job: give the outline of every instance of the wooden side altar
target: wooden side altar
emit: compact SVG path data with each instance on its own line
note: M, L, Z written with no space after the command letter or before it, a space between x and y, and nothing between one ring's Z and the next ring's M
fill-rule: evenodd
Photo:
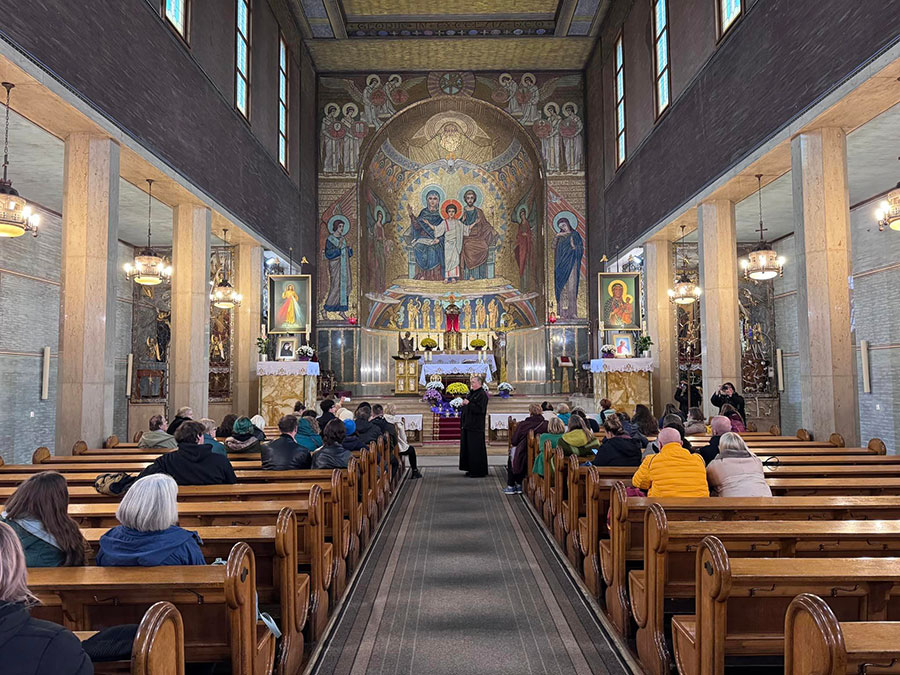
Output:
M652 385L651 374L653 367L653 358L606 358L591 360L590 367L594 381L594 397L597 410L600 410L599 400L607 397L612 403L614 409L632 412L635 405L640 404L651 406L652 396Z
M259 410L267 425L274 426L281 417L293 411L295 402L301 400L308 407L314 407L316 403L317 383L320 367L318 362L304 361L276 361L272 362L259 362L256 367L259 378Z

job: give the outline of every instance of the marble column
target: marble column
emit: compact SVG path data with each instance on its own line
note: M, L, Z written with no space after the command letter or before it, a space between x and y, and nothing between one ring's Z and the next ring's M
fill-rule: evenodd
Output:
M116 288L117 256L120 157L120 147L111 138L79 133L68 136L65 141L62 235L60 334L55 454L70 455L74 443L82 439L91 447L99 447L113 429L116 319Z
M698 206L698 243L701 287L703 291L700 301L704 411L707 416L716 414L718 409L710 404L710 398L724 382L732 382L739 393L742 389L740 331L738 297L738 266L734 202L726 200L711 200Z
M173 267L171 301L171 320L172 332L169 362L169 385L168 406L170 419L180 407L191 406L196 420L208 415L209 385L210 259L211 211L206 207L195 204L182 204L173 208Z
M834 431L841 433L850 447L858 445L858 407L855 368L856 357L850 319L851 232L847 170L846 137L840 128L826 128L801 134L792 139L792 165L793 201L797 259L786 263L798 265L798 321L802 426L813 433L815 439L824 440Z
M674 282L675 262L672 242L665 239L655 239L644 243L644 266L647 297L646 301L647 317L647 333L655 343L651 350L655 366L652 375L654 415L661 415L666 403L674 400L673 395L679 379L678 365L676 308L669 299L668 292Z
M243 297L242 304L234 311L235 329L232 355L233 379L233 410L238 414L252 415L258 413L259 401L259 382L256 372L256 365L259 359L256 341L260 335L262 290L263 278L262 274L263 258L261 245L247 243L238 245L234 251L236 272L235 283L236 289Z

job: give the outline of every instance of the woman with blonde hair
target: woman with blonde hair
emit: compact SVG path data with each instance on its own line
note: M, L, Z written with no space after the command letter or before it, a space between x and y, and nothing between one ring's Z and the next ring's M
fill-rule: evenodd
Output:
M554 449L566 431L564 423L557 416L548 421L547 432L540 435L538 443L538 452L531 472L543 477L544 476L545 468L544 445L549 441L551 449Z
M729 432L722 435L718 445L719 453L707 466L707 476L710 487L721 497L769 497L773 495L765 479L763 465L759 457L752 453L742 438L737 433Z
M20 539L28 567L80 566L85 564L86 543L77 524L68 514L69 496L66 479L59 473L50 471L35 474L23 482L5 504L0 520L9 525Z
M150 566L173 565L206 565L200 546L202 542L196 532L177 527L178 513L177 498L178 486L174 479L168 475L159 473L147 476L136 481L126 494L116 512L116 518L122 524L101 535L97 557L97 566Z
M93 675L93 666L80 641L73 633L59 625L30 617L28 607L38 602L27 586L27 571L25 557L19 538L14 530L7 524L0 522L0 661L3 673L20 673L32 675Z

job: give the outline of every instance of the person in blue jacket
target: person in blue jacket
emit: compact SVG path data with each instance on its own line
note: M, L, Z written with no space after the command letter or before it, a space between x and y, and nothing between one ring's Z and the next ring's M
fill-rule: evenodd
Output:
M101 536L96 560L97 566L143 566L206 565L200 546L202 542L197 533L177 527L178 511L177 504L178 486L174 479L165 474L153 474L140 479L131 486L116 511L116 517L121 524Z

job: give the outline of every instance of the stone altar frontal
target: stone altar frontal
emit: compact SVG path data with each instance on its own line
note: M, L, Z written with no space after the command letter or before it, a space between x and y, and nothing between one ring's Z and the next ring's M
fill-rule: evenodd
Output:
M295 402L301 400L308 408L316 405L317 383L320 367L318 362L300 361L276 361L274 362L258 362L257 367L257 374L260 380L260 389L259 410L268 425L274 426L282 416L293 411Z
M614 409L631 412L636 404L652 405L651 373L653 366L653 358L607 358L605 359L595 359L590 362L590 370L593 374L595 403L598 411L600 407L599 402L602 398L609 398Z

